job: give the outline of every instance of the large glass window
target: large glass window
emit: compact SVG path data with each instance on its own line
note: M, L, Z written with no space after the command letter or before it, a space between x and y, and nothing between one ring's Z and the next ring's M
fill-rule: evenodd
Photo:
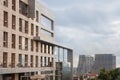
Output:
M53 30L53 21L49 18L46 16L42 14L41 19L42 26L43 24L45 28L46 27L51 30Z
M18 1L20 1L19 4L19 12L25 16L28 16L28 5L20 0Z

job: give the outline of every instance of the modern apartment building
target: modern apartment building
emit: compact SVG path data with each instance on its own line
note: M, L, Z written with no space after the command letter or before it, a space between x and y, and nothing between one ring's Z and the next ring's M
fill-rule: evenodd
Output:
M87 74L91 72L93 66L94 60L92 56L83 55L79 55L79 58L77 71L78 75L83 75Z
M58 47L63 48L68 50L68 54L71 50L72 53L72 49L67 48L56 44L54 40L54 18L50 10L48 9L36 0L0 0L0 26L1 24L0 33L0 76L0 80L47 80L54 80L55 78L55 67L56 69L55 62L55 47ZM72 59L71 61L71 71L72 69Z
M93 70L93 72L98 73L99 73L100 69L104 69L103 68L107 70L115 69L116 67L116 56L115 56L112 54L95 54L95 60Z

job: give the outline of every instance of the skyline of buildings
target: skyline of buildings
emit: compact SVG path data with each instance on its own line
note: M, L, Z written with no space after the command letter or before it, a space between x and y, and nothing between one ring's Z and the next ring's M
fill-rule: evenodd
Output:
M77 70L76 68L77 75L80 75L93 74L91 73L98 74L101 68L102 70L104 68L106 70L111 70L116 68L116 56L112 54L95 54L95 57L93 57L86 55L79 55L79 60Z
M104 69L103 68L106 70L111 70L116 68L116 56L112 54L95 54L95 61L93 67L94 65L93 70L93 72L98 73L99 73L100 69Z
M77 70L77 74L81 75L79 74L84 75L90 73L92 69L94 62L94 58L92 56L84 55L79 55L79 58Z

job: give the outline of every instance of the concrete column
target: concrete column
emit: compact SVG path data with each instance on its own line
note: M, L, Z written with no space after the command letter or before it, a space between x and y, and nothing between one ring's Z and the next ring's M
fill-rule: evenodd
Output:
M71 80L73 80L73 51L71 50L67 50L67 58L68 62L72 63L71 64Z

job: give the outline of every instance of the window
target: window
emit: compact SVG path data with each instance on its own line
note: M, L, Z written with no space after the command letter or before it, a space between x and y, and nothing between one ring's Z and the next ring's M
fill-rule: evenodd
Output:
M11 56L11 67L15 67L15 53L12 53Z
M28 21L25 21L25 33L29 34L28 33Z
M18 1L20 1L19 4L19 12L25 16L29 17L28 16L28 5L26 4L20 0Z
M22 49L22 36L19 36L19 49Z
M31 51L34 51L34 43L32 39L31 42Z
M46 35L52 37L54 37L54 34L53 33L48 31L44 29L41 29L41 32Z
M4 26L7 27L8 27L8 12L4 11Z
M14 15L12 15L12 29L16 29L16 16Z
M28 38L25 38L25 50L28 50Z
M38 42L36 42L36 52L38 52L39 46L38 47Z
M8 47L8 32L3 32L3 47Z
M3 67L6 68L7 66L7 65L8 53L7 52L3 52Z
M36 26L36 36L38 36L39 32L38 26Z
M36 21L39 22L39 13L40 12L36 11Z
M12 48L15 48L16 46L16 38L15 34L12 34Z
M15 10L16 10L16 0L12 0L12 9Z
M31 35L34 35L34 26L35 25L31 24Z
M22 32L22 20L23 19L19 18L19 31Z
M25 55L25 67L28 67L28 55Z
M47 29L53 30L53 24L54 24L53 20L42 14L41 17L41 22L43 26L44 24L44 27L49 28Z
M8 0L3 0L3 5L7 7L8 7Z
M38 67L38 56L36 56L36 67Z
M31 55L31 60L30 58L31 64L30 64L32 68L33 66L33 55Z
M22 54L19 54L18 62L20 63L16 66L21 67L23 67L22 61L23 63L22 58Z

